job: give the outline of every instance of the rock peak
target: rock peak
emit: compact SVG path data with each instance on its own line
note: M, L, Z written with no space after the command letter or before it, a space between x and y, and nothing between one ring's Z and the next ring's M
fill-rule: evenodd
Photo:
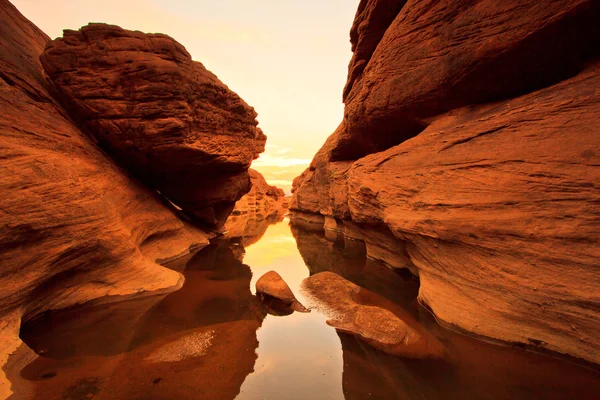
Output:
M209 225L222 224L236 202L251 188L247 170L251 163L264 149L266 137L258 127L257 113L200 63L193 61L183 46L168 36L131 31L112 25L94 23L83 27L77 31L65 31L64 37L49 42L40 58L44 69L56 87L62 102L74 120L114 158L149 186L159 191L193 218Z

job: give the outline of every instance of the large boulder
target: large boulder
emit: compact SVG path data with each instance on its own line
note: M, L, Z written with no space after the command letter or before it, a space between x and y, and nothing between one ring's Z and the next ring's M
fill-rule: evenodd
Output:
M142 293L146 291L179 287L183 283L180 275L155 263L189 251L190 247L208 245L207 234L181 221L149 190L130 178L81 132L53 97L38 59L49 38L26 19L8 1L0 1L0 131L0 190L0 234L1 276L0 315L15 310L28 317L47 309L60 308L105 296Z
M250 181L247 170L251 163L264 149L266 137L257 126L256 112L200 63L192 60L185 48L170 37L160 34L146 34L106 24L91 24L78 31L65 30L64 36L49 43L40 59L44 69L57 88L61 99L73 118L112 156L149 186L157 190L192 216L209 225L223 223L237 201L250 190Z
M543 1L527 0L493 1L412 0L362 0L352 31L354 52L344 99L346 105L344 115L347 127L332 151L332 157L337 160L353 160L373 152L384 150L416 135L429 125L430 118L456 108L514 97L548 86L577 74L589 60L600 54L599 4L596 0Z
M600 3L596 1L452 1L406 1L374 48L370 38L358 61L354 56L350 70L363 59L366 64L348 78L344 121L315 157L309 169L295 181L291 208L370 226L385 225L404 245L398 249L416 267L421 283L419 300L431 308L440 322L482 336L523 344L542 351L553 351L600 363L600 339L597 334L600 317L600 274L597 267L600 256L600 193L596 185L600 178L600 145L597 134L600 124L600 44ZM371 28L356 30L351 39L359 52L361 32L375 32L364 11L358 12L356 24ZM378 1L363 1L360 8L377 6Z

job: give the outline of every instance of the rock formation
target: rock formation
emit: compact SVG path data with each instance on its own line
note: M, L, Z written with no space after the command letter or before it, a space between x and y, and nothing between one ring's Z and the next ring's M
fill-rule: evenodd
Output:
M21 334L25 342L40 355L33 354L26 358L20 367L12 366L6 370L19 372L12 376L14 398L73 399L99 398L104 399L165 398L192 399L200 397L214 399L233 399L239 394L241 385L254 368L258 343L256 332L266 315L259 300L250 291L251 270L239 260L227 243L218 243L168 264L172 268L183 271L186 279L182 289L167 295L124 301L108 305L75 308L40 316L24 325ZM21 360L24 351L19 351L11 360Z
M264 149L266 137L257 126L256 112L200 63L193 61L183 46L166 35L135 32L104 24L91 24L78 31L65 30L63 37L49 43L41 57L43 67L55 85L70 115L116 159L132 171L149 186L160 191L171 201L198 219L210 225L224 222L235 204L251 187L247 171L251 163Z
M180 288L183 282L181 274L158 264L208 244L209 234L180 219L162 203L154 188L169 193L170 199L205 221L212 208L217 217L250 187L245 169L261 149L265 139L256 126L255 113L198 63L193 63L183 48L171 39L160 35L145 35L102 25L92 25L49 44L49 38L23 16L6 0L0 0L0 191L0 286L0 366L5 363L8 355L21 345L18 335L20 324L47 310L63 308L91 301L101 302ZM151 187L145 187L116 164L87 135L96 138L103 148ZM180 183L189 193L175 193L160 184L161 178ZM0 375L0 399L10 394L9 384ZM56 85L47 79L39 59L47 45L44 62ZM200 173L218 180L211 193ZM77 68L78 74L68 74L64 66ZM231 128L227 131L210 132L226 125ZM191 167L197 164L207 168L202 171ZM77 58L81 64L69 64Z
M307 308L302 305L296 298L294 294L288 285L276 271L269 271L259 278L256 283L256 293L260 296L263 301L271 299L275 299L281 302L283 307L288 308L294 311L303 312L311 312Z
M523 399L531 398L534 392L536 398L553 399L594 397L600 383L597 371L545 355L524 351L520 348L494 345L441 327L428 310L419 306L416 301L419 285L406 269L393 269L367 256L365 248L371 246L356 238L361 234L360 228L351 230L352 237L339 235L335 242L323 232L323 223L320 231L304 229L294 223L292 230L300 252L311 274L318 278L322 271L330 271L367 290L361 293L375 293L380 296L353 296L354 303L376 305L390 310L410 327L422 327L445 346L444 360L424 360L395 356L378 350L353 334L338 332L343 352L343 373L342 382L345 399L381 398L432 399L477 399L490 398ZM317 310L325 305L316 304ZM369 234L369 230L362 232L365 236ZM382 301L382 296L391 302ZM340 304L337 300L333 305Z
M224 225L225 236L229 239L237 239L242 246L246 247L258 241L265 233L269 225L283 221L284 215L287 209L285 196L282 189L269 185L261 174L253 169L248 170L252 185L251 190L236 203L234 209Z
M285 208L285 194L282 189L268 184L263 176L257 170L249 169L248 171L251 181L251 190L239 200L235 205L232 215L251 214L267 214L272 210Z
M589 0L555 1L404 1L362 0L351 35L354 54L344 95L344 120L315 157L309 169L294 181L292 208L366 226L386 226L403 244L403 250L421 281L419 300L428 306L443 323L474 334L565 354L600 364L600 301L599 244L600 204L600 144L598 137L600 106L600 2Z
M443 358L444 350L441 344L421 326L413 321L414 326L410 326L392 311L396 310L402 315L403 311L393 303L379 295L357 285L334 273L326 271L310 276L303 281L303 289L313 299L321 311L331 318L326 322L341 332L351 334L368 343L374 347L387 353L409 358Z

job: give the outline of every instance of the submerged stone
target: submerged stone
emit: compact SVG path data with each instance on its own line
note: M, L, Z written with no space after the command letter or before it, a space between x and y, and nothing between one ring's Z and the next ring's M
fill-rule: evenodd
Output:
M393 303L379 295L357 285L332 272L322 272L304 279L303 288L313 299L321 311L330 317L327 324L344 333L351 334L380 350L393 355L419 359L431 358L435 359L442 358L445 352L440 342L415 321L405 321L398 316Z

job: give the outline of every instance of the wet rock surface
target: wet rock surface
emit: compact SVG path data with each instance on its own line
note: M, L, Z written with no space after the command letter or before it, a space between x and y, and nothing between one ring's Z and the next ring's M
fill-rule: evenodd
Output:
M300 312L311 312L307 308L302 305L296 298L294 294L288 285L278 273L274 271L269 271L260 277L256 283L256 291L263 301L268 302L273 299L280 300L282 308L286 308ZM270 308L278 308L277 306L271 303Z
M357 285L332 272L322 272L311 276L303 282L303 289L315 302L321 311L331 318L326 322L341 332L354 335L372 346L389 354L410 358L422 359L433 358L442 358L444 354L444 349L440 342L415 322L410 326L392 311L396 309L401 315L406 314L398 306L381 296Z
M250 181L247 171L250 164L264 149L266 137L257 126L257 113L199 62L193 61L183 46L168 36L160 34L146 34L106 24L90 24L77 31L65 31L64 37L49 42L40 58L46 72L58 90L60 98L72 117L106 149L110 155L124 165L149 186L158 190L193 217L209 225L223 224L236 201L250 190Z
M335 238L312 226L309 231L294 224L292 229L299 251L311 274L316 277L325 271L330 271L361 287L390 301L383 307L392 311L410 326L422 326L445 346L444 359L413 359L389 354L376 348L353 334L338 332L343 349L343 394L346 399L383 398L437 399L491 398L522 399L536 398L557 400L567 397L589 397L600 388L600 375L593 370L554 358L505 346L495 345L450 331L439 325L431 313L419 305L416 300L419 288L419 281L402 272L407 270L393 268L367 256L367 248L372 245L356 237L368 235L371 230L363 230L359 227L353 227L347 236L340 234ZM358 303L369 305L382 304L369 301L369 297L358 297ZM395 240L394 236L390 234L390 240ZM318 307L312 313L320 312Z
M250 292L251 270L239 260L234 247L221 243L211 245L199 252L173 262L169 266L184 273L186 281L180 290L171 294L101 306L80 308L43 315L25 325L20 334L26 343L40 355L32 354L12 381L15 398L49 399L82 398L114 399L123 398L192 399L196 398L233 399L239 394L241 385L254 368L258 343L256 334L266 315L259 300Z
M377 45L360 46L360 29L354 29L355 56L350 67L352 72L362 60L367 60L362 72L349 75L344 121L316 155L309 169L295 180L291 208L374 227L384 225L402 244L400 251L421 279L419 300L429 306L441 322L474 334L565 354L597 363L600 343L597 335L600 276L597 272L599 204L600 194L595 184L600 178L597 115L600 111L600 66L598 62L598 25L591 21L600 15L597 1L539 2L406 2L393 20L368 15L367 9L383 2L363 1L355 24L390 23ZM380 255L391 260L391 251Z

